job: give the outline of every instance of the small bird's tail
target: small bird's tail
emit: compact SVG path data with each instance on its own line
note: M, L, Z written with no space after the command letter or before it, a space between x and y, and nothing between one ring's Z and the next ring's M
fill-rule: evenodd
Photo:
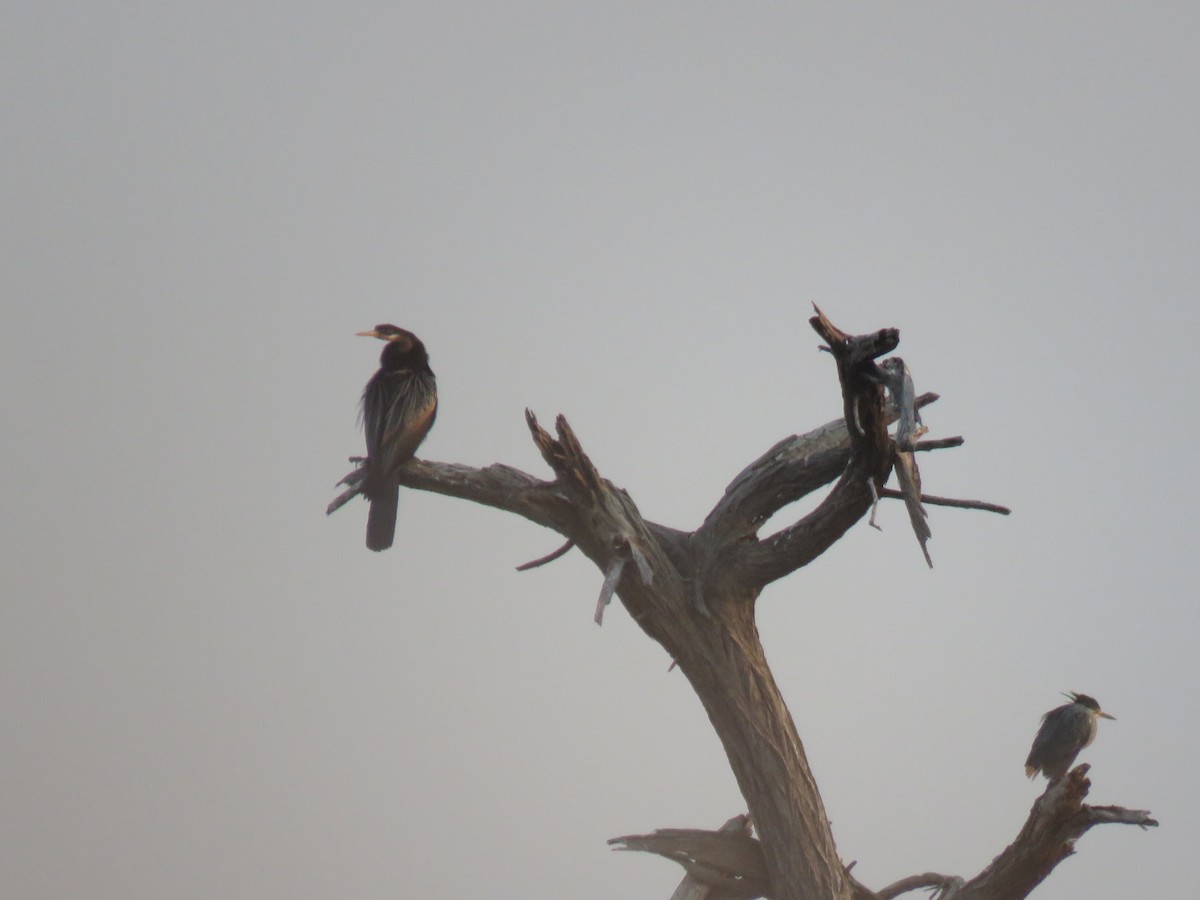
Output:
M390 548L393 543L398 504L398 487L392 486L379 492L373 492L369 499L370 504L366 535L366 545L369 549L377 552Z

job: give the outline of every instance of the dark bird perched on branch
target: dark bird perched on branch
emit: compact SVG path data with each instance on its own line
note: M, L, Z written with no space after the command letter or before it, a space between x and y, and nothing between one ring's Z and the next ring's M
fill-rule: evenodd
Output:
M1064 776L1081 750L1090 745L1096 736L1098 716L1115 721L1115 717L1103 712L1095 699L1085 694L1064 693L1072 702L1058 707L1045 714L1026 762L1026 774L1032 780L1040 770L1050 781Z
M358 332L359 336L375 337L386 342L380 358L380 368L367 383L362 396L362 416L367 448L361 477L347 494L360 493L370 502L365 546L374 551L386 550L393 544L398 498L398 470L412 457L434 423L437 409L436 383L424 344L411 332L390 324L380 324L370 331ZM329 506L328 513L339 507L348 497L344 495Z

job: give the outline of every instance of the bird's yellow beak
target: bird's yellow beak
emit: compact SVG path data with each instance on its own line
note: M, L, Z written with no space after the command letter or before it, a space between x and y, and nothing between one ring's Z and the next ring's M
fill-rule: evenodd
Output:
M1111 720L1116 720L1116 717L1111 715L1107 713L1098 711L1096 716Z
M355 336L362 336L380 338L382 339L377 330L372 329L372 330L357 332Z

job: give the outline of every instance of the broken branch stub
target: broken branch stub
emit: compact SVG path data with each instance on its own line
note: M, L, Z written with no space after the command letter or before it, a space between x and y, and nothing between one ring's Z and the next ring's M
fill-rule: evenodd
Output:
M627 595L621 593L621 585L629 571L637 572L637 581L642 588L648 587L657 577L667 578L669 585L678 586L678 573L670 561L665 543L682 542L682 535L676 537L667 529L646 523L628 493L617 488L600 475L564 416L557 416L555 422L556 436L552 436L541 427L532 411L526 409L526 420L536 446L556 477L554 486L572 509L571 521L562 533L585 553L605 574L595 611L595 620L600 624L605 608L615 594L620 594L623 600L645 606L648 594ZM635 618L646 610L641 608Z
M770 883L762 846L750 833L748 817L739 816L731 819L718 831L695 829L660 829L648 835L628 835L608 840L614 849L654 853L674 861L683 867L687 874L679 889L684 888L688 880L711 889L704 897L748 900L769 895Z

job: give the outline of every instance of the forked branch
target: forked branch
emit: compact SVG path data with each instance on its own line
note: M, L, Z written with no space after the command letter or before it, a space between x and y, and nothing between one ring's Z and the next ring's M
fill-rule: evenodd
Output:
M1117 807L1094 807L1083 804L1092 782L1086 777L1090 767L1082 763L1062 778L1050 782L1045 792L1034 803L1029 816L1016 839L977 876L957 889L946 894L944 900L1019 900L1029 895L1053 870L1060 862L1073 854L1076 841L1095 825L1112 823L1139 825L1142 829L1159 825L1148 812Z
M747 542L739 546L737 564L746 573L745 577L760 588L804 566L823 553L870 509L874 495L869 482L881 489L889 473L896 449L886 430L888 421L884 399L883 374L874 360L898 346L900 332L892 327L864 335L850 335L835 326L817 307L810 324L825 341L836 362L850 447L849 459L833 490L817 508L791 526L762 541Z

